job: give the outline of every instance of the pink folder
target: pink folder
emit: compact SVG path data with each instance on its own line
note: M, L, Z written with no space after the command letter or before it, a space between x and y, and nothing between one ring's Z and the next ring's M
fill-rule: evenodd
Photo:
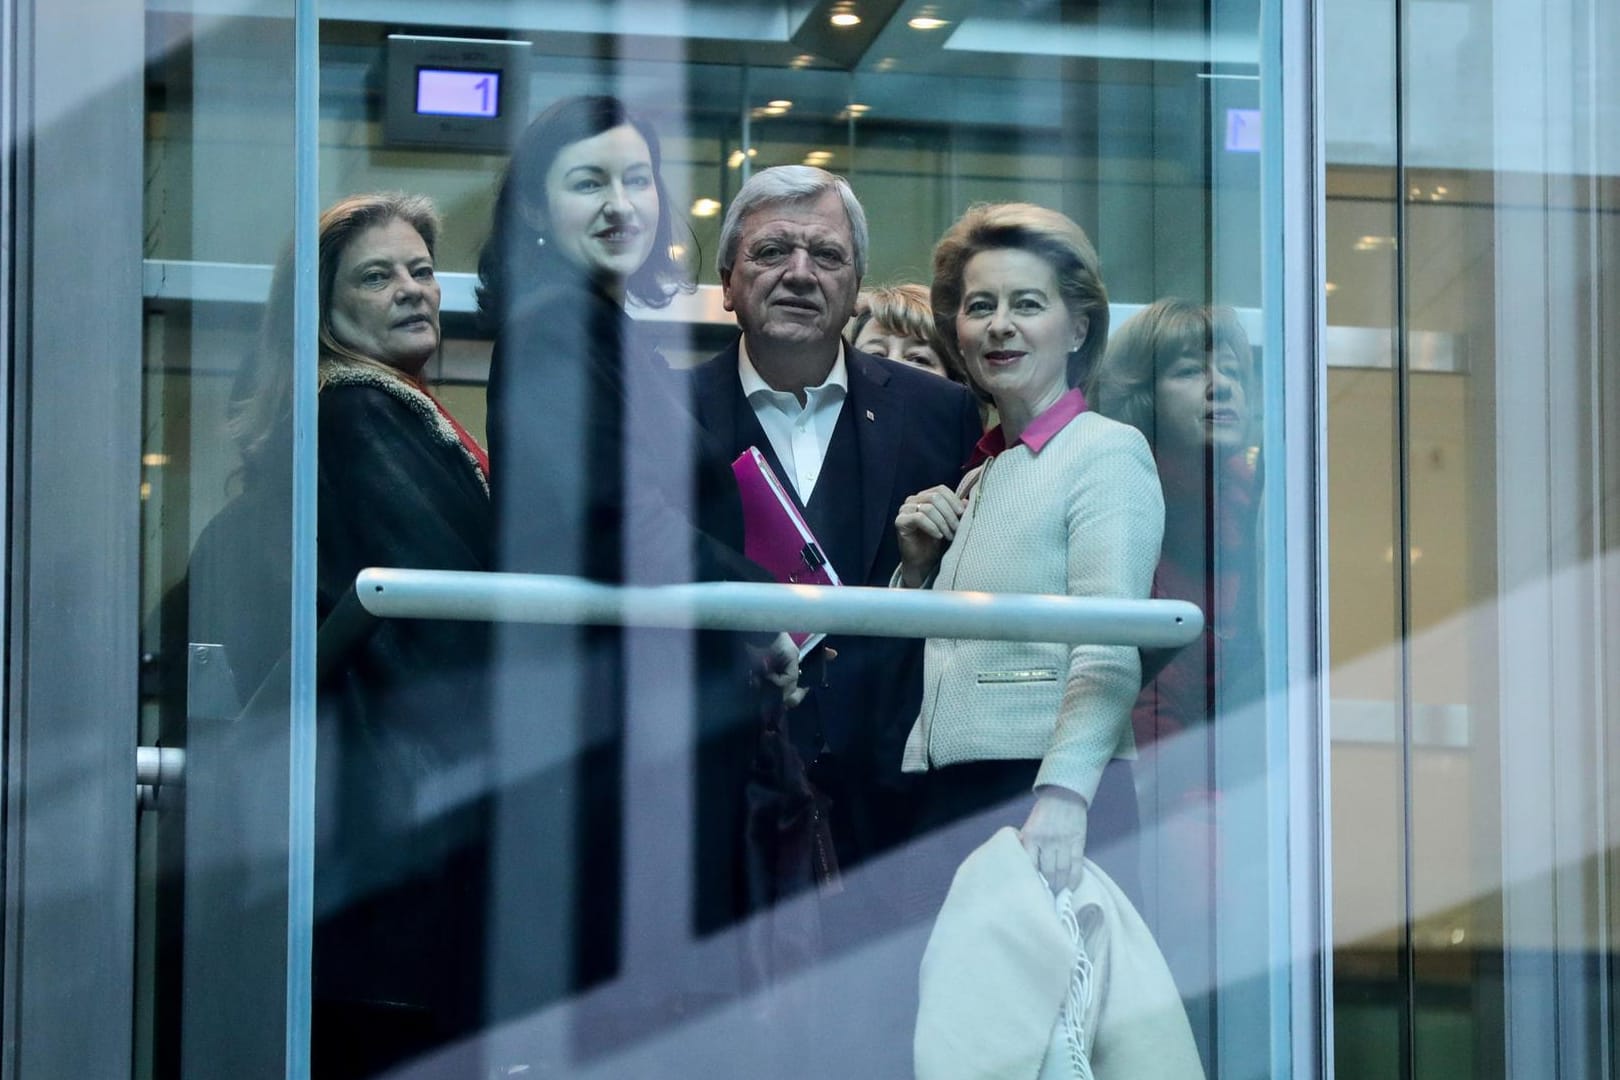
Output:
M756 447L749 447L731 465L739 487L744 518L744 554L782 583L834 586L842 584L819 543L763 454ZM807 655L826 635L793 633L792 638L799 646L801 656Z

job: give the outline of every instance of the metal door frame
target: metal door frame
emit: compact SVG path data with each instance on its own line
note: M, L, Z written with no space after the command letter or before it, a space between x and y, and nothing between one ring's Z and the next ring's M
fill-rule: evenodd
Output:
M2 484L9 507L7 573L0 585L6 616L4 1003L0 1076L130 1076L133 1072L135 829L134 793L138 660L142 201L141 173L143 120L144 6L129 0L13 1L0 14L5 74L0 111L8 157L0 185L0 316L9 334L0 389L11 454ZM1288 913L1284 940L1272 939L1273 956L1283 960L1291 992L1272 1004L1271 1054L1295 1075L1324 1074L1332 1068L1327 941L1325 712L1318 683L1324 617L1321 461L1313 456L1287 470L1288 624L1303 646L1287 660L1288 716L1311 721L1286 748L1291 788L1272 804L1288 816L1273 850L1288 869L1275 914ZM1295 359L1281 403L1291 432L1319 434L1321 170L1315 5L1272 1L1262 43L1282 74L1269 105L1285 131L1273 189L1284 235L1270 252L1291 283L1267 292L1284 300L1267 337Z
M7 306L8 542L6 577L4 1047L0 1076L128 1076L132 1069L136 807L132 785L137 716L142 218L141 161L145 11L130 0L83 0L62 4L8 3L5 28L6 252L4 302Z

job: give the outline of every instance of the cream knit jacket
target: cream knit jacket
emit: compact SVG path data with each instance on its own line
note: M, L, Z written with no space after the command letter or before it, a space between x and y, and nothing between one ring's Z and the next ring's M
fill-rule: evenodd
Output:
M1160 552L1164 511L1157 471L1145 439L1136 429L1086 411L1059 430L1037 455L1021 442L988 461L932 585L940 589L1147 599ZM1042 759L1035 784L1056 784L1092 800L1109 759L1135 755L1129 714L1139 690L1140 660L1136 647L933 639L926 642L923 707L906 743L902 768L909 772L979 760Z

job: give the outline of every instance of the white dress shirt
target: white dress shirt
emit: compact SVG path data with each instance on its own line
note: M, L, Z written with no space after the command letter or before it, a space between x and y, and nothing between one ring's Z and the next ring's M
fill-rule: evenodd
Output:
M806 389L806 403L801 406L793 392L775 390L768 385L753 366L744 340L739 342L738 372L743 391L799 497L801 504L809 503L848 391L847 370L842 342L835 362L827 378L820 385Z

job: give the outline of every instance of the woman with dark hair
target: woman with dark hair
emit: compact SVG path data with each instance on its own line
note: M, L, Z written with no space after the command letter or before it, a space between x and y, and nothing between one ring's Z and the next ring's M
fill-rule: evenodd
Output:
M935 246L932 303L942 332L975 386L995 402L1001 423L983 436L975 456L983 465L957 492L939 486L906 499L896 519L902 558L895 584L917 587L1122 598L1147 596L1163 528L1163 503L1147 447L1139 432L1090 411L1078 385L1107 341L1108 306L1097 254L1082 229L1063 214L1027 203L972 206ZM905 749L904 769L928 772L925 818L936 827L971 813L1008 805L1029 856L1055 891L1078 883L1084 857L1095 858L1130 895L1137 895L1134 836L1138 815L1128 759L1134 755L1128 711L1139 687L1140 667L1136 648L930 639L925 649L924 702Z
M498 566L503 570L578 576L615 585L770 579L743 555L742 508L729 463L708 444L686 405L686 386L669 371L646 328L628 316L625 303L661 306L690 281L672 253L674 212L662 180L658 135L612 97L572 97L550 106L522 133L497 197L491 234L480 258L479 310L496 332L488 396ZM638 693L628 634L612 628L506 626L497 631L497 737L516 778L500 791L501 830L523 842L498 856L496 902L508 910L562 910L563 918L525 931L546 939L552 969L513 994L530 1003L604 979L618 969L624 807L638 778L624 773L625 701ZM786 634L751 639L713 633L660 639L689 657L695 686L667 685L646 706L668 714L634 718L662 730L682 730L688 705L699 737L696 905L699 923L712 928L752 907L738 869L735 829L761 702L748 687L750 668L778 686L782 701L796 704L798 657ZM524 862L541 868L525 877Z
M487 433L497 476L509 469L512 480L496 480L495 499L508 570L543 552L556 559L576 538L586 562L571 569L601 580L622 580L630 569L617 559L627 510L698 526L697 573L682 570L686 551L658 567L640 565L635 576L667 574L704 580L760 580L761 570L741 557L741 517L729 468L698 454L695 489L686 475L627 477L616 462L652 467L686 456L699 432L686 407L684 385L672 377L651 336L624 311L629 300L646 307L666 306L675 292L693 288L686 267L672 255L675 217L660 173L661 153L657 134L613 97L563 98L537 117L521 136L497 196L491 233L479 259L479 314L496 333L489 383ZM593 514L577 534L551 515L588 504ZM660 450L650 462L625 447L626 424L651 425L636 432L637 442ZM561 455L555 439L562 432L585 438Z
M500 457L506 385L512 366L507 357L514 352L512 329L519 320L534 323L538 312L565 314L565 321L552 332L580 336L588 351L564 351L570 341L556 341L544 350L553 356L602 358L618 351L628 325L622 309L629 298L646 307L667 307L674 292L692 289L689 269L674 256L674 215L661 174L661 146L656 132L610 96L581 96L559 100L537 117L521 134L496 197L491 233L479 256L477 293L480 316L497 341L490 377L489 442ZM525 342L525 352L539 351L541 344Z

